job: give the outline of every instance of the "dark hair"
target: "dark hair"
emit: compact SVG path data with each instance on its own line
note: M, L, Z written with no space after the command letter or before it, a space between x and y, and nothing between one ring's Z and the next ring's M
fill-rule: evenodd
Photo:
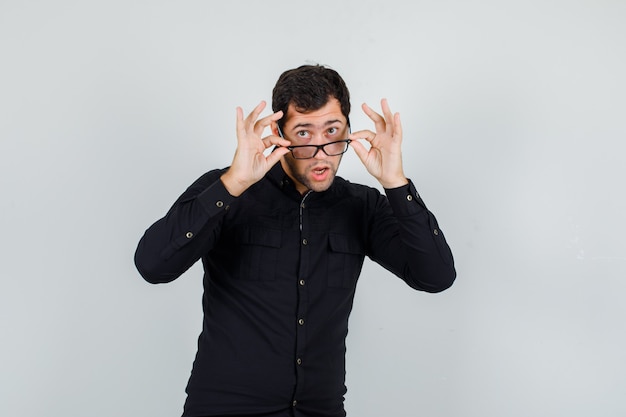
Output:
M272 107L274 112L283 110L284 117L278 122L280 126L284 125L289 105L293 104L296 110L304 113L322 108L331 98L335 98L339 101L342 113L348 119L350 111L350 99L348 89L343 79L335 70L319 65L305 65L283 72L279 78L273 90L272 101Z

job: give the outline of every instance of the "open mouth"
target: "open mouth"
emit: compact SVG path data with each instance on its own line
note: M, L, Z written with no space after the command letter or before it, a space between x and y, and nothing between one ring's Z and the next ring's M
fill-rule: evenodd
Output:
M314 180L319 181L325 181L327 177L331 171L329 167L327 166L319 166L311 169L311 173Z

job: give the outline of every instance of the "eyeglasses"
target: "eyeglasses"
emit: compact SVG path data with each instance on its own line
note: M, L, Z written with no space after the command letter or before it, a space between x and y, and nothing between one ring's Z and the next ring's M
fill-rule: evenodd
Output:
M348 149L348 147L352 140L350 139L345 139L343 140L335 141L320 145L304 145L288 146L287 148L292 154L295 159L310 159L315 157L321 149L327 156L336 156L344 154ZM284 138L280 126L278 129L280 136Z
M344 140L336 141L321 145L310 145L288 146L287 149L289 149L295 159L310 159L315 157L320 149L328 156L335 156L343 154L348 150L348 146L351 141L349 138Z

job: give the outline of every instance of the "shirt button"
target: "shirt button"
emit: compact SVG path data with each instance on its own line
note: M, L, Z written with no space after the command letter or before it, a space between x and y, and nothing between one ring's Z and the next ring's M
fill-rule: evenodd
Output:
M410 195L406 195L408 196L406 197L408 201L412 201L413 200L413 196L409 194Z
M292 405L294 407L296 407L297 403L297 401L295 400L293 400Z
M298 320L298 324L302 326L303 324L304 326L305 320L301 318Z
M438 236L439 234L439 233L438 229L434 229L434 232L433 230L434 235Z
M299 357L296 361L297 364L300 365L302 364L302 359L300 358Z
M304 208L302 209L306 208L306 204L304 203L302 203L301 206L301 208Z
M193 237L193 233L191 232L187 232L185 236L189 239Z
M223 207L224 203L221 201L217 201L216 204L216 206L220 208Z
M308 244L308 240L307 239L303 239L302 242L302 244L306 246Z
M300 281L299 279L299 284L300 286L304 286L305 284L305 280L301 279Z

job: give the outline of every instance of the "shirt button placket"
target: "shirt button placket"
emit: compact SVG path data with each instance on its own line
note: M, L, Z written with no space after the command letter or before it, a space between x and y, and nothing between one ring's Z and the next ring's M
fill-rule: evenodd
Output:
M304 201L308 195L301 201L300 208L300 268L296 284L298 295L298 300L296 322L296 348L294 358L294 363L296 375L296 387L292 401L292 406L295 408L303 386L304 372L303 364L306 356L306 339L308 296L309 287L307 281L308 274L310 270L310 263L309 254L312 242L308 226L310 222L308 220L310 213L308 206Z

